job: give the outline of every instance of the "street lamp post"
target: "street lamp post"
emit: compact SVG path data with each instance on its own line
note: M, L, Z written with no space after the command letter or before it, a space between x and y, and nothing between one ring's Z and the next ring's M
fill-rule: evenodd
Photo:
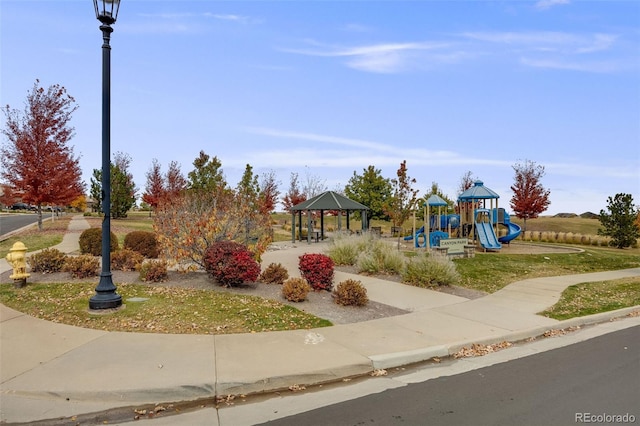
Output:
M89 308L95 310L117 308L122 305L122 297L116 293L116 287L113 282L110 264L111 258L110 254L111 236L110 218L111 214L110 143L110 35L113 31L112 25L116 21L121 0L93 0L97 19L101 22L100 29L103 35L102 56L102 200L101 204L104 216L102 224L102 265L99 283L95 290L96 294L89 300Z

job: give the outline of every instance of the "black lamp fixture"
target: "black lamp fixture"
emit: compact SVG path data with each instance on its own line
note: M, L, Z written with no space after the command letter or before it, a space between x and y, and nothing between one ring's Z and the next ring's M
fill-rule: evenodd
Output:
M113 31L111 25L116 22L120 4L120 0L93 0L96 16L101 23L100 28L103 34L102 57L102 196L101 208L104 214L102 225L102 244L101 248L102 264L99 283L95 290L96 294L89 300L89 309L94 310L111 309L120 307L123 299L117 293L112 279L110 250L111 242L111 228L110 224L111 208L110 150L110 50L110 35Z

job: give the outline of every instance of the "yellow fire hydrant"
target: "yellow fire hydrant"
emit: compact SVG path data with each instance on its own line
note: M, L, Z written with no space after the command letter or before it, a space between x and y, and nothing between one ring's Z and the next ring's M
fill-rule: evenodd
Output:
M13 268L13 274L8 277L13 279L16 287L23 287L26 283L26 279L31 275L26 272L26 257L27 247L21 242L19 241L14 243L10 251L6 256L6 259Z

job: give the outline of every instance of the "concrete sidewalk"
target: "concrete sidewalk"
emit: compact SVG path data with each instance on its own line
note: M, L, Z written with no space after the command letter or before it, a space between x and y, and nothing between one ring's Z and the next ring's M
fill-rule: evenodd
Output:
M368 277L336 272L336 282L353 276L365 285L370 299L409 310L409 314L359 323L309 330L228 335L173 335L108 332L85 329L39 320L0 305L0 422L16 423L58 418L147 403L174 402L231 395L242 395L286 389L293 385L307 385L337 381L350 377L366 375L377 369L401 366L435 357L445 357L470 344L521 340L541 335L548 330L600 322L627 315L639 307L560 322L534 314L555 303L563 289L575 283L619 278L640 275L640 268L626 270L521 281L489 296L473 300ZM289 269L291 275L297 275L297 259L301 253L326 249L326 243L302 243L263 254L263 265L278 261ZM70 222L69 232L56 248L69 253L77 251L77 237L88 225L81 215ZM8 269L5 259L0 262L0 273ZM640 317L630 319L640 325Z

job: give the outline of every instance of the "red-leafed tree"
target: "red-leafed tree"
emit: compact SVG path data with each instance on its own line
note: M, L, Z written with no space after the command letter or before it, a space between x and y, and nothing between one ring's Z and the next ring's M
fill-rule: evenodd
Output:
M187 189L188 183L186 179L182 173L179 163L175 161L171 161L168 166L168 170L165 176L165 181L164 185L165 189L165 195L167 199L171 199L181 194Z
M544 167L540 165L536 165L534 161L526 160L522 163L518 163L511 167L515 170L514 185L510 187L514 194L510 201L510 205L517 217L524 220L524 229L526 232L526 223L527 219L533 219L538 217L540 213L546 211L550 203L549 197L551 192L543 187L541 180L545 173Z
M74 129L70 124L72 114L78 108L73 97L68 94L65 88L57 84L45 89L40 86L37 79L27 97L24 111L13 109L8 105L2 109L6 117L6 127L1 131L9 142L0 147L0 162L2 166L0 176L9 186L14 195L20 195L23 202L36 205L38 213L38 227L42 231L42 205L67 205L84 193L84 185L81 180L81 171L78 158L74 156L73 147L68 144L74 134Z
M278 186L279 184L276 178L275 172L272 170L263 174L260 181L259 200L260 198L259 206L262 214L269 214L275 210L279 194Z
M307 199L306 195L300 190L298 180L298 174L294 172L291 173L290 185L288 190L282 200L283 205L286 211L290 213L292 207L303 202Z
M165 186L163 177L161 171L161 166L158 160L154 158L152 161L152 165L146 174L146 180L145 191L142 195L142 200L146 203L150 205L154 211L165 194Z

